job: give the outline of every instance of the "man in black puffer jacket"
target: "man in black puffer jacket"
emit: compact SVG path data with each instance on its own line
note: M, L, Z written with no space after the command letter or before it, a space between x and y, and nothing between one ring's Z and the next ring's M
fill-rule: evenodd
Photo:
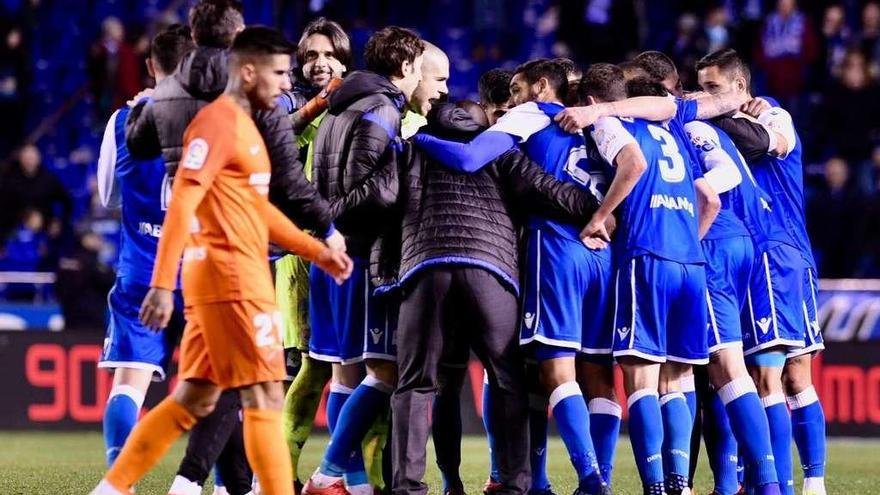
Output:
M362 461L352 459L361 448L361 443L370 426L387 405L396 381L394 338L396 307L372 295L368 271L370 249L386 222L389 208L396 199L398 186L396 156L400 143L401 111L421 80L421 63L425 45L415 32L391 25L375 33L366 44L364 57L367 70L350 73L329 97L329 106L313 143L313 180L322 196L331 202L336 225L345 233L348 252L356 265L352 276L340 286L313 267L310 276L310 311L311 329L309 351L312 358L333 363L330 401L345 400L321 465L303 489L303 495L321 495L373 493L365 479ZM368 376L361 381L360 361L365 361ZM351 481L347 485L341 480L344 473Z
M169 175L173 176L181 157L184 131L198 111L219 96L226 87L228 76L228 49L237 33L244 28L241 2L233 0L202 0L190 10L190 22L197 48L182 61L174 75L162 81L147 98L141 98L131 111L126 122L126 143L132 156L146 160L162 153ZM272 109L255 112L254 120L266 144L272 167L270 190L270 201L301 227L324 235L333 234L332 223L333 219L328 204L308 181L303 172L303 164L297 160L298 154L292 125L285 109L279 105ZM342 247L340 235L328 239L332 247Z
M392 282L394 259L400 252L397 280L392 283L403 289L397 338L399 376L398 387L392 399L394 495L424 494L428 487L423 483L425 450L429 428L427 420L438 385L438 368L444 350L470 344L486 368L493 392L492 423L505 430L495 433L495 451L503 493L525 493L529 487L526 381L518 337L519 248L517 234L529 213L576 224L585 223L599 206L595 197L575 184L559 182L518 150L509 151L480 172L469 175L452 172L411 145L400 156L400 200L403 210L398 250L394 249L394 241L383 238L374 255L376 273L385 285ZM444 139L467 141L484 128L456 105L443 105L431 114L426 132Z

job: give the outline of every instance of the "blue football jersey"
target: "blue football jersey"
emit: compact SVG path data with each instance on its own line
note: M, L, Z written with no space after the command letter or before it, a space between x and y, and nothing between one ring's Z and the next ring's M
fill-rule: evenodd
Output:
M171 179L166 173L163 159L159 156L152 160L143 161L132 158L127 149L124 133L124 124L129 111L127 107L119 110L112 116L105 131L98 168L99 193L105 206L121 206L121 232L118 270L117 275L148 286L150 282L158 244L166 209L171 196Z
M710 124L700 121L690 121L685 126L685 130L688 136L695 158L700 165L704 174L716 167L726 164L731 164L736 167L736 171L742 176L742 167L737 164L739 153L735 147L730 148L722 145L720 134L724 132L714 128ZM734 206L734 197L736 193L736 188L727 191L719 192L721 203L721 208L717 216L704 238L708 240L751 236L743 221L736 213ZM732 146L732 142L727 137L727 142Z
M589 191L601 201L604 197L608 183L603 163L595 161L595 152L592 159L587 141L582 133L572 134L565 131L552 119L566 107L558 103L530 102L518 106L512 111L505 115L493 129L510 134L518 138L522 151L532 160L541 166L546 172L562 182L571 182ZM529 227L548 229L560 235L578 240L581 227L542 218L530 218Z
M628 143L635 142L640 147L647 161L647 169L622 205L623 212L621 222L615 237L615 247L621 259L647 254L682 263L703 263L704 259L698 236L698 219L694 183L695 175L702 175L692 162L686 145L673 135L670 129L674 121L663 123L632 119L601 118L593 127L592 136L600 152L606 161L611 164L619 151Z
M741 174L742 180L738 186L722 195L723 208L727 207L740 219L755 243L755 247L760 251L766 251L774 241L787 235L784 230L774 219L772 212L773 204L772 199L758 184L749 166L731 138L721 129L709 122L699 122L688 124L687 129L695 150L700 154L709 154L715 149L720 149L730 158Z
M761 159L751 164L751 170L757 182L773 199L772 216L776 224L782 227L773 232L772 240L792 245L800 250L805 262L815 269L815 262L812 255L812 249L806 227L802 154L802 145L788 112L779 107L775 107L759 115L759 121L771 130L778 132L787 138L789 145L788 154L782 158L766 155Z

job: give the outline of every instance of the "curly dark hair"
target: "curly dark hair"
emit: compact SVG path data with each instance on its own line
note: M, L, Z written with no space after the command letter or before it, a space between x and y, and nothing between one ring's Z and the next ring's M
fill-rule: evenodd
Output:
M402 64L406 62L413 63L418 56L422 55L425 49L425 44L415 32L409 29L395 26L388 26L373 34L367 42L364 55L366 68L385 77L402 77Z
M189 22L193 33L193 37L197 45L207 47L227 48L231 46L237 32L244 26L243 7L241 0L201 0L189 11Z
M545 59L536 59L527 62L517 67L514 71L514 75L519 74L523 74L526 81L530 84L536 84L542 77L547 79L550 86L558 97L562 99L566 97L568 93L568 79L565 65L560 63L555 60Z
M492 104L499 105L505 103L510 97L510 81L513 75L512 71L500 68L496 68L488 71L481 75L478 82L478 92L480 102L484 104Z

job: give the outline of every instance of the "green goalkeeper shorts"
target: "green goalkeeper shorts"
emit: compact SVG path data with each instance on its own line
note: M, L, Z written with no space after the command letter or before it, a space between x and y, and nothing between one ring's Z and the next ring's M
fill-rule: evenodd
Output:
M283 317L283 344L286 349L294 348L304 353L308 353L310 332L309 313L309 263L299 256L287 255L275 261L276 275L276 295L277 303Z

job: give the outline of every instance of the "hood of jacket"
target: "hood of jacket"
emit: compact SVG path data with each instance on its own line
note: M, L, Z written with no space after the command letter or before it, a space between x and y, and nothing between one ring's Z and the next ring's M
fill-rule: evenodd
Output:
M228 78L228 50L214 47L198 47L183 60L174 75L184 89L195 98L208 101L212 101L224 91Z
M472 119L469 113L465 110L452 103L445 103L434 106L427 116L428 123L421 131L439 138L456 141L468 141L485 128Z
M346 76L342 84L329 97L329 112L338 113L348 107L356 101L368 96L378 94L384 94L396 104L401 111L405 103L405 99L401 91L386 78L370 71L355 71Z

